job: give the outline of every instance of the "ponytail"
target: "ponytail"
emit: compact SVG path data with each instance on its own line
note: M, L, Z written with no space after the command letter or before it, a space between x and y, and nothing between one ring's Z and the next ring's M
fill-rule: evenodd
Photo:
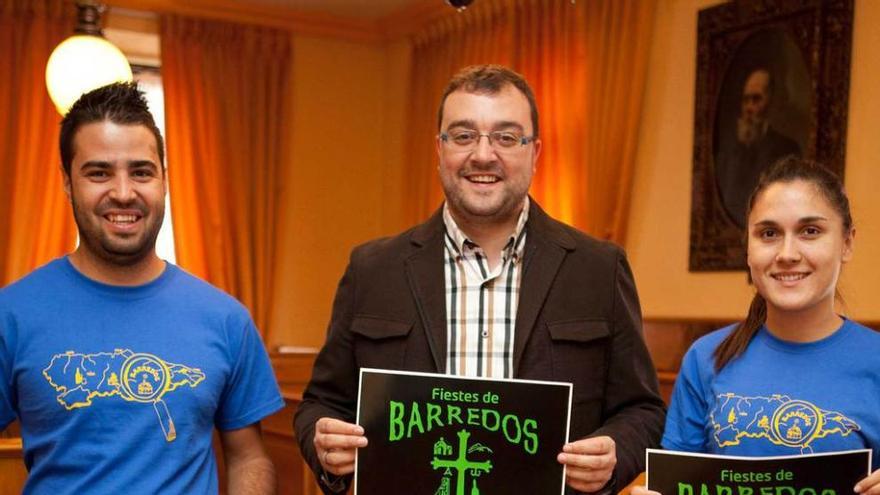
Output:
M745 320L738 323L732 332L731 331L716 349L713 355L715 359L715 372L719 371L731 361L743 353L754 336L761 327L765 324L767 313L767 307L765 299L760 294L756 292L750 305L748 314Z

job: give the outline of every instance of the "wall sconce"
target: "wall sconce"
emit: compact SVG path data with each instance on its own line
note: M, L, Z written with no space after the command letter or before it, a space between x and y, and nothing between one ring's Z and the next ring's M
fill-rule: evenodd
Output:
M46 83L49 94L59 113L64 116L71 106L83 93L114 82L131 81L133 77L129 64L123 53L114 45L104 38L100 26L100 16L104 9L94 0L79 0L76 4L78 12L78 20L74 35L61 42L50 55L46 69Z

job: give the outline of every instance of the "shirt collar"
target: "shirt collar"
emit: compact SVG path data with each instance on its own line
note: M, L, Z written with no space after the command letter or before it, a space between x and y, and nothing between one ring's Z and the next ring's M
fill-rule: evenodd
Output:
M523 242L525 225L528 219L528 215L530 204L528 196L523 199L523 206L517 222L516 228L511 234L508 242L503 249L503 258L506 260L511 253L516 257L521 257L524 250L525 243ZM443 220L446 228L446 232L454 247L459 254L464 253L479 247L476 243L467 238L463 231L459 228L449 210L448 201L443 204Z

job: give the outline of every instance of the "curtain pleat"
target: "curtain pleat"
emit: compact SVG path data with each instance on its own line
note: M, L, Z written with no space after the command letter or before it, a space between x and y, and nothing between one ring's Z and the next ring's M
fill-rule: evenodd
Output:
M71 251L75 245L76 231L69 205L63 191L58 142L60 119L48 95L45 83L45 69L49 56L57 44L72 34L75 16L71 5L61 0L7 0L0 4L0 74L4 75L0 88L0 286L6 285L52 259Z
M268 332L276 242L276 231L282 175L281 162L285 151L281 131L285 117L291 50L291 34L285 30L166 15L161 22L162 73L165 96L169 181L177 258L181 266L231 294L248 307L265 340Z

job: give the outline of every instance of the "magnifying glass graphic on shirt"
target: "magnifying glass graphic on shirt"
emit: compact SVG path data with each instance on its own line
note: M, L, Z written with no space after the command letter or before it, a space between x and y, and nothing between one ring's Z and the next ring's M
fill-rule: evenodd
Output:
M172 442L176 437L176 431L167 406L162 399L163 395L168 391L171 373L165 362L153 355L142 353L137 353L127 358L123 364L121 372L121 386L128 399L138 402L147 403L152 403L167 442Z

